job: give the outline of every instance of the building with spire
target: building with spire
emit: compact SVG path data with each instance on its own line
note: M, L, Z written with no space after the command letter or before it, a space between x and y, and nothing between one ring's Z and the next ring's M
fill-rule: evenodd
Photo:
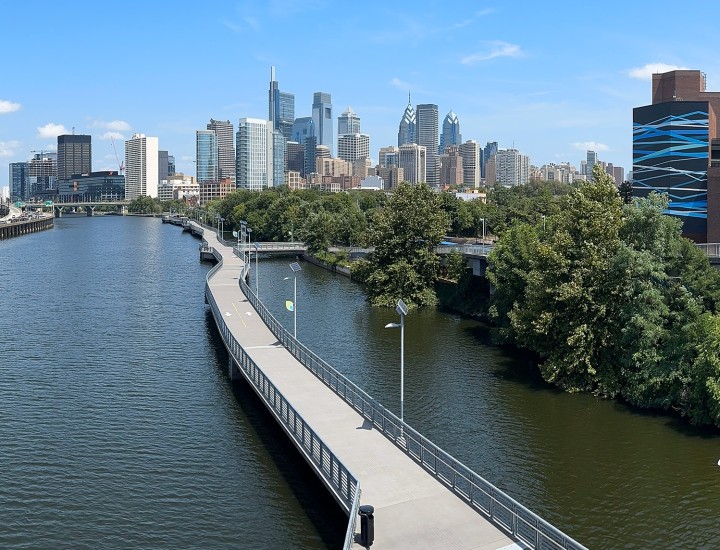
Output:
M338 135L339 137L345 134L360 134L360 119L358 115L352 111L351 107L348 106L347 110L338 117Z
M416 116L414 108L412 106L410 98L410 93L408 93L408 104L399 125L398 140L398 147L403 146L401 145L416 143Z
M292 127L295 117L295 111L294 107L295 101L294 94L280 91L278 83L275 79L275 67L271 65L271 73L268 98L269 104L268 120L271 122L272 129L280 131L288 142L291 138Z
M442 132L440 136L440 140L438 152L441 155L446 153L445 148L450 145L460 146L462 143L462 139L460 131L460 124L457 115L451 110L446 116L443 123Z

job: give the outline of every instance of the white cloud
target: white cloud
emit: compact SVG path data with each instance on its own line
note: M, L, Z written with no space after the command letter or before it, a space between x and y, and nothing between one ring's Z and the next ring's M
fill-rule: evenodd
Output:
M19 141L14 140L12 141L0 141L0 158L9 158L14 156L16 152L20 145Z
M668 72L675 70L687 70L687 67L672 65L661 63L651 63L640 67L631 69L627 71L628 77L644 80L651 80L652 74Z
M227 20L223 20L221 23L226 27L234 32L239 33L243 32L242 31L242 27L232 22Z
M100 139L105 140L110 140L111 138L117 140L126 140L126 137L122 134L118 132L114 131L110 131L103 133L100 137Z
M39 138L51 138L56 137L60 135L69 133L67 129L62 125L53 123L49 123L43 126L37 128Z
M519 57L523 55L523 53L519 45L512 44L500 41L493 41L488 43L490 46L489 50L469 55L461 59L461 64L469 65L499 57Z
M398 78L395 77L391 79L390 83L392 86L402 90L408 90L412 88L412 86L410 83L403 81Z
M0 100L0 114L4 114L14 112L21 108L21 104L5 100Z
M579 150L585 151L590 150L597 152L603 151L607 151L610 149L608 145L592 141L588 141L586 142L576 142L572 143L573 147Z
M249 16L247 16L243 18L245 22L252 30L256 31L260 31L261 27L259 22L256 18Z
M95 128L100 128L112 131L128 131L132 128L127 122L120 120L105 121L99 120L94 120L90 125L90 127Z

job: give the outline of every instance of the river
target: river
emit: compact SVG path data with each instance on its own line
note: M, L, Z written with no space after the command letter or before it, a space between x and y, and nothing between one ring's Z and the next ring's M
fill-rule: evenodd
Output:
M226 356L202 300L206 267L198 262L197 240L158 219L105 217L58 219L53 230L0 242L0 294L5 305L0 330L0 547L305 548L338 547L344 533L344 518L244 383L231 386L225 378ZM487 328L478 322L435 310L410 312L405 323L405 420L478 473L590 548L720 548L720 436L690 428L676 418L639 412L613 402L558 392L539 381L522 357L489 345ZM298 338L384 404L399 413L399 332L383 328L398 317L393 311L369 307L358 284L303 262L297 278ZM259 264L259 295L281 321L292 328L292 316L283 306L293 293L290 259L262 259Z

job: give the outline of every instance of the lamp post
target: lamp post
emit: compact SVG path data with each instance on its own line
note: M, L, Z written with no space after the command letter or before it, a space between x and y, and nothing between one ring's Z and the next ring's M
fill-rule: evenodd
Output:
M259 300L259 277L258 262L259 250L260 246L258 242L254 242L255 254L255 259L256 269L255 273L256 283L256 296Z
M294 338L297 338L297 293L296 276L297 272L301 271L301 268L298 262L294 262L290 264L291 271L293 271L294 289L293 307L294 321Z
M544 215L541 215L543 224L543 233L545 232L546 228L546 215L542 214Z
M252 229L248 227L246 230L246 237L245 246L247 261L249 265L250 262L250 244Z
M220 218L221 228L221 240L223 243L224 245L224 217L222 217Z
M399 298L395 311L400 315L400 323L388 323L384 328L399 328L401 333L400 342L400 366L401 374L400 397L400 418L401 422L400 429L400 441L404 443L404 319L408 312L408 309L405 303Z

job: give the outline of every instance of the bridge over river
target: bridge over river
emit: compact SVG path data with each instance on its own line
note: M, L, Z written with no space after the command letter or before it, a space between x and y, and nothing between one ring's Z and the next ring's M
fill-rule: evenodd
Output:
M229 243L219 240L213 231L191 222L194 233L203 233L204 251L212 253L218 264L207 275L205 297L229 355L228 374L231 379L242 377L250 384L302 455L349 517L345 548L361 548L361 522L357 520L360 505L372 505L374 509L374 548L541 549L580 549L585 548L549 524L460 463L406 424L295 339L269 312L244 281L249 268Z

